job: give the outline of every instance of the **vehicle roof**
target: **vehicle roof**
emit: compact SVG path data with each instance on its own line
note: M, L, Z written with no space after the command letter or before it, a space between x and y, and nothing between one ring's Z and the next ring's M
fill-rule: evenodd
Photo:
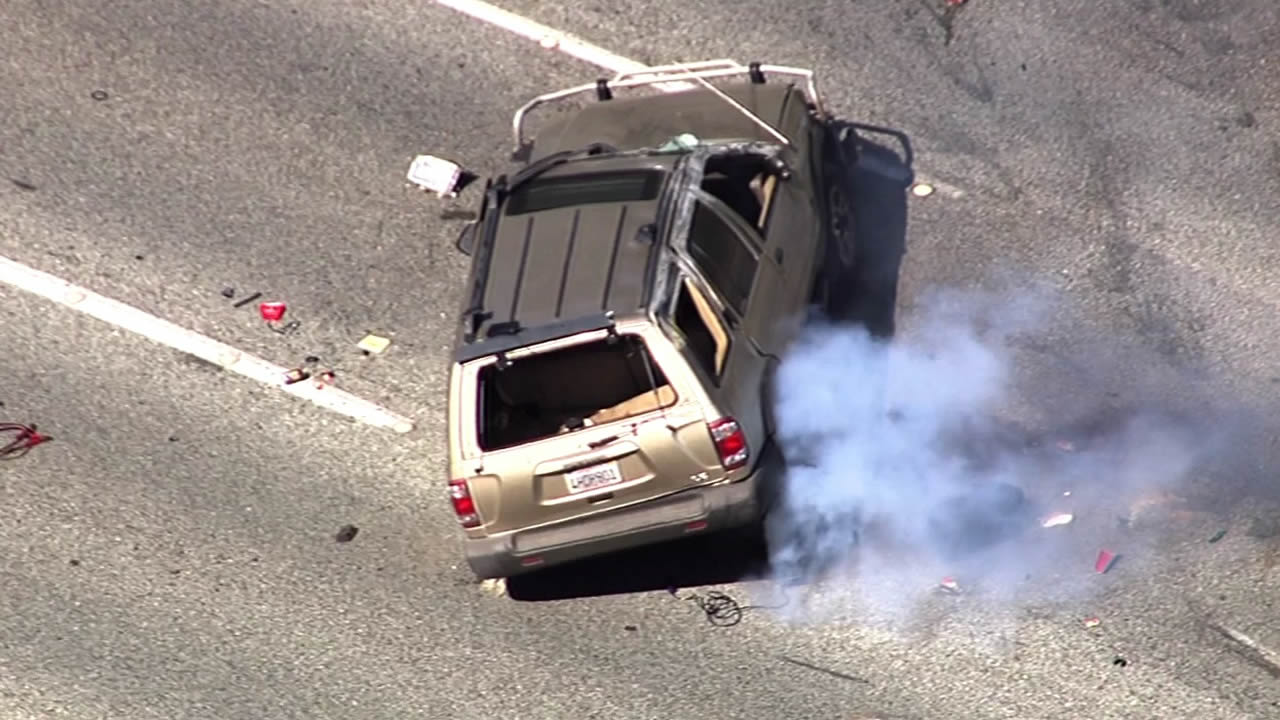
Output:
M473 291L464 330L475 331L475 341L501 334L512 323L543 335L557 327L579 331L595 327L606 312L622 316L644 310L649 300L650 277L662 248L658 240L659 213L665 194L662 187L653 199L573 205L508 215L509 200L490 212L501 213L494 222L491 246L476 249L480 259L473 269ZM620 173L659 172L664 184L677 158L671 155L584 158L553 168L529 181L530 186L561 178ZM512 342L472 342L464 340L458 359L491 354ZM478 309L482 321L472 324L470 315ZM532 336L523 332L518 344L527 344Z
M593 142L606 143L624 151L656 146L679 134L690 133L704 139L733 139L745 141L774 141L774 137L745 115L726 103L724 99L703 87L674 93L627 96L625 90L619 90L616 99L594 102L566 117L550 123L535 135L531 160L557 152L581 147ZM788 102L804 102L804 95L793 83L720 83L717 88L756 114L759 118L786 133L794 131L783 124Z

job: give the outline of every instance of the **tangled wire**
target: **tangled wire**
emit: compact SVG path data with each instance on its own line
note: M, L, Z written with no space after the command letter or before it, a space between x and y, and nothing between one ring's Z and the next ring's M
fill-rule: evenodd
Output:
M757 609L778 609L786 606L785 602L779 605L741 605L729 595L718 591L710 591L705 596L695 593L691 593L681 598L676 588L672 587L667 591L676 598L692 601L704 614L710 624L719 627L730 627L740 623L746 611Z
M53 438L38 432L35 425L27 425L16 423L0 423L0 435L11 433L15 437L7 443L0 445L0 460L12 460L20 458L36 446Z

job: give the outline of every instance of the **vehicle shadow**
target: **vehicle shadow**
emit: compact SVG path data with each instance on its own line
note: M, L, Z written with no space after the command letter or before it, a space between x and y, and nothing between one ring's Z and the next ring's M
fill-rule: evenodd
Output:
M907 195L914 181L913 153L909 137L902 131L857 123L837 121L842 149L853 162L841 162L848 170L847 181L851 190L858 261L849 277L837 278L828 297L827 318L840 324L849 323L864 326L873 337L887 339L894 335L899 273L906 250L906 236L908 221ZM888 137L897 143L899 151L876 140Z
M583 560L507 579L507 596L516 601L544 601L668 590L735 583L742 580L765 577L768 573L768 555L762 533L744 530L728 530Z

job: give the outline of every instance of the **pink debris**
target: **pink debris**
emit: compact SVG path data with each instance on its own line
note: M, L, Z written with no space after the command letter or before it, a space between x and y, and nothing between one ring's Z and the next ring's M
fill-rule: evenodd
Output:
M1103 548L1099 553L1095 562L1095 569L1098 574L1106 573L1114 563L1117 556L1116 554Z
M265 302L260 304L260 313L262 318L269 322L277 322L281 320L286 311L286 304L282 302Z
M942 579L939 586L950 592L959 592L959 587L957 582L951 577L949 576Z
M1083 623L1086 628L1091 628L1099 626L1101 624L1101 620L1097 616L1084 619Z

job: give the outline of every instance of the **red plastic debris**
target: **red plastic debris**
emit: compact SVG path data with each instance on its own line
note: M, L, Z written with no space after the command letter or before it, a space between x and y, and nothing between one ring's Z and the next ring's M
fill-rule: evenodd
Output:
M284 302L264 302L259 305L261 317L268 322L276 322L281 320L286 311L287 307Z
M965 4L968 0L945 0L945 3L947 6L954 7Z
M941 588L949 592L958 593L959 589L958 583L952 577L948 576L943 578L939 584Z
M0 444L0 460L7 460L16 459L23 456L36 446L52 439L51 437L38 432L34 424L30 426L18 423L0 423L0 433L14 433L14 439L7 443Z
M1101 574L1107 572L1114 563L1116 558L1116 554L1103 548L1099 553L1095 562L1095 571Z

